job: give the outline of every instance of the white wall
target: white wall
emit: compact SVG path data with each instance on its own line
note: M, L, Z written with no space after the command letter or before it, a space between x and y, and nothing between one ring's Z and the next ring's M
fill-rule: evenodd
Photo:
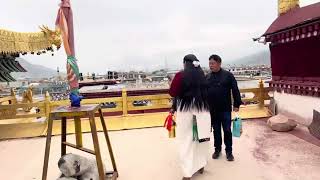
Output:
M278 111L278 112L285 115L291 119L293 119L299 123L307 126L312 122L313 116L313 111L314 109L318 111L320 111L320 98L318 97L314 97L297 95L284 93L274 92L274 98L277 105Z

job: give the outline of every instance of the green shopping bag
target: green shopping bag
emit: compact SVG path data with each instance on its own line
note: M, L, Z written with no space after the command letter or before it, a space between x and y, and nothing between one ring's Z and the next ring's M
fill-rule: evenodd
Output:
M242 120L237 113L236 116L233 120L233 122L232 135L235 137L240 137L242 133Z
M193 115L193 128L192 126L193 134L193 141L198 141L199 140L198 133L197 120L195 115Z

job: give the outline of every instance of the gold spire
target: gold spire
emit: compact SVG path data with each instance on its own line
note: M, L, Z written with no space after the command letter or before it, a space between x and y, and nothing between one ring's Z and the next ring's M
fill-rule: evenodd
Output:
M286 13L292 9L299 7L300 7L299 2L299 0L278 0L278 14L279 16L284 14Z

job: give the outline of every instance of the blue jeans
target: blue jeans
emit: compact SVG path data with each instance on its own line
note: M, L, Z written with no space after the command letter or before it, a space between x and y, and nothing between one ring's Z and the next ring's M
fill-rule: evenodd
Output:
M224 143L226 147L225 150L227 153L231 153L232 151L232 140L231 121L231 112L215 112L211 111L211 120L214 131L214 142L215 150L217 151L221 151L222 142L221 127L221 125L224 133Z

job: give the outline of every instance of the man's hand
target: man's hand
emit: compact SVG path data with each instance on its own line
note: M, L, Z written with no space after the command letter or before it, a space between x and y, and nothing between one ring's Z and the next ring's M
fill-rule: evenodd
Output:
M239 108L234 107L233 110L235 112L239 112Z

